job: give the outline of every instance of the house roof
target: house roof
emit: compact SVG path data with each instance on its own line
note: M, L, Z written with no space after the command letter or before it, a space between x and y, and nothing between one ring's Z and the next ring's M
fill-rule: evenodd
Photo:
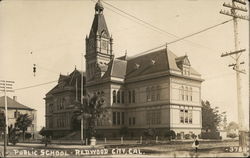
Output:
M35 110L18 102L7 96L7 107L11 109L20 109L31 110ZM6 97L2 96L0 98L0 108L4 108L5 106L5 98Z
M118 58L114 59L109 63L108 68L103 78L108 77L116 77L124 79L130 79L136 77L152 74L160 72L167 72L171 70L182 72L181 71L177 64L180 63L185 63L183 62L189 63L188 57L186 55L184 56L178 57L170 50L162 49L157 51L156 51L146 54L139 56L128 58L129 57L124 58L123 56ZM191 74L200 76L200 74L195 70L191 67L190 66L190 70Z

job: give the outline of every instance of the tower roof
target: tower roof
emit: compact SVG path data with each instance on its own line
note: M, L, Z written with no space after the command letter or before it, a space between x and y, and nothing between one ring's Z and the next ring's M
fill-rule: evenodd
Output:
M98 35L108 38L110 38L109 32L106 23L104 16L102 13L102 12L104 9L104 8L100 0L96 3L95 7L95 11L96 11L94 19L92 25L90 32L89 37L93 36Z

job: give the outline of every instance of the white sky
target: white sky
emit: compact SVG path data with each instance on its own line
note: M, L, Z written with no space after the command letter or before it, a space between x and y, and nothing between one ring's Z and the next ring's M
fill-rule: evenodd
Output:
M0 79L12 80L15 81L14 88L20 88L56 80L58 79L60 73L65 74L73 72L75 64L79 70L81 67L81 53L85 53L85 38L89 33L94 15L94 2L90 0L3 0L0 5ZM236 79L235 72L227 66L233 62L232 58L228 57L221 58L220 54L234 50L233 39L233 23L230 22L213 29L185 40L168 46L177 56L187 54L193 67L200 73L205 80L202 84L202 98L210 101L213 107L218 106L221 112L227 111L229 121L237 121L236 84ZM181 37L230 19L229 17L218 13L223 7L223 2L230 2L230 0L157 0L152 1L146 0L107 0L107 2L141 19L170 33ZM124 54L127 49L129 57L130 56L171 41L175 40L176 38L167 34L157 32L122 16L112 11L104 4L104 14L110 32L113 36L114 40L114 52L117 57ZM16 95L19 102L38 110L38 129L45 124L45 104L44 100L45 94L57 84L55 82L50 84L28 89L19 90L8 95L11 96ZM245 117L248 121L248 109L249 105L248 98L248 80L249 26L249 22L241 20L239 23L239 28L240 48L245 48L248 50L242 54L241 59L246 63L242 68L247 69L247 74L242 76L242 96L245 113ZM34 78L32 70L33 64L38 65L36 75ZM33 55L29 54L32 50ZM85 59L84 62L84 69L85 71Z

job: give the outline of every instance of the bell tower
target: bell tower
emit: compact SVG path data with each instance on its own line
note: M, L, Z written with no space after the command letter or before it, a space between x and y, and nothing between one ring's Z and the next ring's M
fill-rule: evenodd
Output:
M112 36L110 36L106 23L103 13L104 8L100 0L98 0L98 1L95 6L95 14L94 18L89 35L90 36L86 36L86 52L85 56L86 62L86 80L88 81L101 78L107 69L108 65L108 64L113 57L113 47L112 49L113 41Z

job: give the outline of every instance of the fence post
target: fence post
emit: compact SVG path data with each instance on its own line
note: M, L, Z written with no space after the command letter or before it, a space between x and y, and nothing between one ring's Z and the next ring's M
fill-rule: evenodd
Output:
M156 143L158 143L158 136L156 136Z
M121 144L123 144L123 137L121 137Z
M104 143L106 144L106 136L104 139Z
M140 136L140 144L142 144L142 136Z
M88 138L85 139L85 144L88 145Z

